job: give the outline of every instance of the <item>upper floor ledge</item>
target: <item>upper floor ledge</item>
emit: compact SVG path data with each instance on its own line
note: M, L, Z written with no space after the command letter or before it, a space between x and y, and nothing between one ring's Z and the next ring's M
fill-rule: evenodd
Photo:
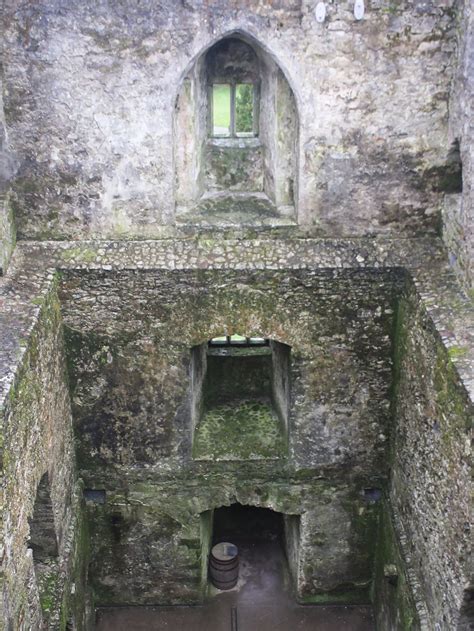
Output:
M431 238L317 238L302 234L291 236L287 234L259 235L225 238L221 235L203 233L192 237L144 240L19 241L5 276L0 278L0 293L2 284L16 277L21 270L28 270L28 275L43 275L46 270L67 269L102 269L106 270L135 269L248 269L302 269L306 268L323 269L341 268L350 269L397 268L433 274L435 269L449 271L446 252L442 240Z

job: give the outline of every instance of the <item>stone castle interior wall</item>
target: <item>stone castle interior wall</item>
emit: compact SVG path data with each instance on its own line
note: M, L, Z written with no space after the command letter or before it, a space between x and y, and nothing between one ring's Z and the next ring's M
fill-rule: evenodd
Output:
M2 424L3 559L0 575L3 617L11 629L92 630L94 605L196 603L205 596L213 511L236 502L273 509L283 515L287 555L295 593L303 603L372 602L379 629L463 631L472 623L473 580L469 568L469 436L471 416L469 324L473 314L447 263L466 289L472 284L472 123L473 13L469 1L369 0L363 21L354 20L353 1L333 0L323 23L316 21L314 0L200 0L129 3L6 0L3 13L0 119L0 400ZM258 58L261 103L257 147L230 147L209 142L208 55L225 38L236 38L250 45ZM181 215L208 195L248 195L268 201L285 220L249 225L236 213L226 226L184 224ZM222 362L207 349L210 338L231 333L260 336L270 341L261 356L233 355L221 379ZM253 406L247 433L234 441L232 410L218 407L235 382ZM46 526L44 542L37 534L40 523Z
M465 603L470 602L473 586L468 563L472 535L470 527L470 481L471 471L470 448L470 430L473 408L450 361L457 353L464 354L466 349L456 346L445 349L412 287L399 306L394 399L396 426L393 443L393 465L390 487L391 504L400 521L407 543L407 553L423 595L426 608L423 618L428 627L455 628Z
M11 389L3 423L3 515L5 531L3 569L5 575L3 612L5 628L18 629L23 628L40 629L44 623L50 628L58 628L59 616L82 627L86 616L86 583L88 548L82 509L82 491L76 476L69 390L67 380L61 319L56 295L50 295L40 307L41 313L26 350L14 385ZM56 549L40 555L46 534ZM48 478L47 497L37 497L41 490L40 481ZM48 533L46 529L44 508L50 510ZM38 516L38 500L49 505L39 510ZM34 530L35 520L39 520L37 525L38 535Z
M437 232L445 184L443 176L450 147L448 140L448 99L455 61L456 30L462 6L455 0L440 3L373 1L363 21L356 22L349 2L331 2L325 23L317 23L312 2L293 0L289 3L228 1L204 3L199 2L128 5L84 2L63 9L54 1L26 4L8 2L4 12L4 99L10 146L18 165L12 189L19 237L52 238L157 236L174 220L173 117L177 92L189 67L208 47L236 29L255 39L283 70L296 97L300 126L298 157L297 221L302 225L313 226L322 234L421 234Z
M449 250L450 263L454 268L461 282L468 290L472 288L473 279L472 270L474 247L473 221L474 211L473 175L474 171L474 114L473 110L474 96L474 11L471 3L465 2L464 19L459 30L458 57L456 72L454 79L450 102L450 137L453 142L458 142L462 169L462 186L445 198L443 229L443 236Z
M93 508L97 563L90 577L106 605L125 598L136 604L188 601L199 597L201 569L194 557L200 549L200 514L220 506L209 503L212 495L227 505L233 495L251 493L255 505L269 506L286 514L303 513L297 586L301 598L328 598L343 585L354 601L367 598L375 552L373 532L378 507L364 499L364 488L386 486L390 427L389 408L392 336L396 297L404 280L395 273L279 272L160 272L155 274L125 271L118 273L66 273L61 289L79 467L86 486L108 490L112 503ZM197 380L192 378L192 347L223 332L239 332L281 340L292 347L288 379L293 384L289 404L288 452L276 461L265 452L251 452L259 438L252 432L239 453L231 448L233 416L220 421L230 427L211 434L213 459L192 459L193 401ZM193 539L191 550L170 548L170 540ZM134 566L133 583L122 567ZM294 497L307 497L300 509ZM315 479L315 471L322 471L323 480ZM151 514L144 522L143 512ZM114 519L121 523L111 528Z
M402 239L391 253L373 242L374 252L364 251L368 267L354 268L362 250L324 241L287 242L288 250L277 241L226 244L227 254L216 245L183 242L178 259L181 270L141 269L145 252L162 268L166 259L176 264L176 241L136 244L57 244L57 256L48 260L46 269L61 268L58 301L54 282L49 301L58 319L60 303L74 421L66 410L66 437L76 433L78 474L83 480L89 536L78 533L71 562L84 559L84 541L91 543L90 568L65 574L89 605L73 604L78 630L91 628L84 618L92 608L81 586L87 582L97 604L187 603L200 601L206 589L206 565L213 510L234 502L273 509L285 516L287 553L298 598L303 602L374 602L381 628L424 628L427 619L442 626L457 620L463 611L468 567L465 530L459 540L467 493L467 459L461 463L468 401L451 364L465 361L462 349L454 349L437 364L433 359L443 350L430 319L425 321L406 274L395 262L420 256ZM286 341L289 347L289 455L276 457L192 458L192 423L202 423L201 400L194 391L205 383L205 370L196 373L192 358L205 340L220 334L226 328ZM430 547L430 561L441 570L439 582L428 582L428 567L418 565L420 547L410 551L411 528L417 529L413 536L441 537L437 523L446 522L443 544ZM4 286L13 289L12 278L44 278L38 263L52 247L36 245L21 265L13 261ZM437 442L424 445L424 436L414 439L425 412L417 420L409 410L426 400L427 387L437 405L431 411ZM5 451L9 469L28 470L14 433L6 436ZM264 267L270 262L327 266L322 269L247 270L241 254ZM431 484L439 484L454 501L449 511L445 495L440 505L430 500ZM36 414L44 435L48 437L52 406L48 403ZM437 470L422 466L432 455L444 463L442 476L432 481ZM30 616L49 616L37 598L28 604ZM439 604L435 593L448 579L451 597ZM281 352L271 361L281 383L285 364ZM28 548L25 540L7 548L14 559ZM6 566L6 576L15 595L19 575ZM37 481L24 488L32 512ZM55 621L72 609L68 604L53 606ZM7 489L7 519L12 520L14 493ZM53 318L53 336L61 354L63 339ZM28 396L16 391L16 405L29 407ZM401 477L411 468L417 481L414 487ZM30 293L29 312L38 302L38 288ZM430 265L443 275L439 252ZM456 467L456 494L451 494L452 466ZM189 260L196 266L218 265L219 269L189 269ZM391 261L392 269L376 268L376 261ZM425 366L437 374L424 383ZM419 493L430 510L419 512ZM73 475L72 463L67 455L61 461ZM35 348L35 338L27 336L28 348ZM411 456L414 440L418 450L416 461ZM47 345L49 375L52 349ZM53 391L67 395L60 383ZM457 310L466 308L460 294ZM222 454L230 448L221 442Z
M0 67L0 276L7 269L8 262L14 247L16 236L15 225L9 195L9 181L14 170L12 158L8 145L7 129L5 120L3 104L3 79Z

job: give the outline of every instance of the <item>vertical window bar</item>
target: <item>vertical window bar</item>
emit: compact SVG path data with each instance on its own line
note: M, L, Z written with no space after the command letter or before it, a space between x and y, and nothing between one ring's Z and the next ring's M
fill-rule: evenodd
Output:
M231 88L231 101L230 124L230 134L232 137L236 136L235 123L235 108L236 104L235 100L236 94L236 87L234 83L232 83Z
M253 86L253 121L252 119L253 127L253 135L258 137L259 132L258 109L258 102L259 94L256 93L259 89L259 85L255 84Z
M209 107L208 124L209 134L214 137L214 99L213 94L214 86L209 84L208 89L208 99Z

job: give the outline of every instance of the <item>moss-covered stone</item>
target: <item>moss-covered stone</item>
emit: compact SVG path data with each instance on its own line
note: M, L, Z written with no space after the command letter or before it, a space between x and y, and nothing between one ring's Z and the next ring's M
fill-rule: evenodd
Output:
M209 460L213 461L228 460L240 460L274 458L281 458L286 456L286 442L283 429L277 415L269 402L254 400L247 401L243 400L217 406L205 411L194 432L193 457L198 460Z
M420 622L413 598L412 590L407 579L406 562L401 553L390 514L390 510L385 501L380 516L377 537L377 546L372 593L372 597L375 607L378 625L381 629L392 628L398 631L414 631L420 628ZM393 578L387 577L385 569L388 566L394 566L396 574L392 574Z

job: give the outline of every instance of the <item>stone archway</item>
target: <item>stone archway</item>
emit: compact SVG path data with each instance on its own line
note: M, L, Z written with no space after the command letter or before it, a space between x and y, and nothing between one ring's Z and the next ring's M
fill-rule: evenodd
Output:
M296 219L298 195L297 161L299 136L299 117L296 99L289 82L278 62L254 37L237 30L224 36L199 54L182 81L175 104L174 131L175 201L177 217L204 213L209 221L211 211L219 209L221 219L224 212L226 221L232 223L233 214L240 214L238 222L255 220L269 223ZM233 94L236 83L252 84L254 96L254 117L253 132L240 137L232 132L226 137L215 137L212 124L212 87L215 82L226 82Z

